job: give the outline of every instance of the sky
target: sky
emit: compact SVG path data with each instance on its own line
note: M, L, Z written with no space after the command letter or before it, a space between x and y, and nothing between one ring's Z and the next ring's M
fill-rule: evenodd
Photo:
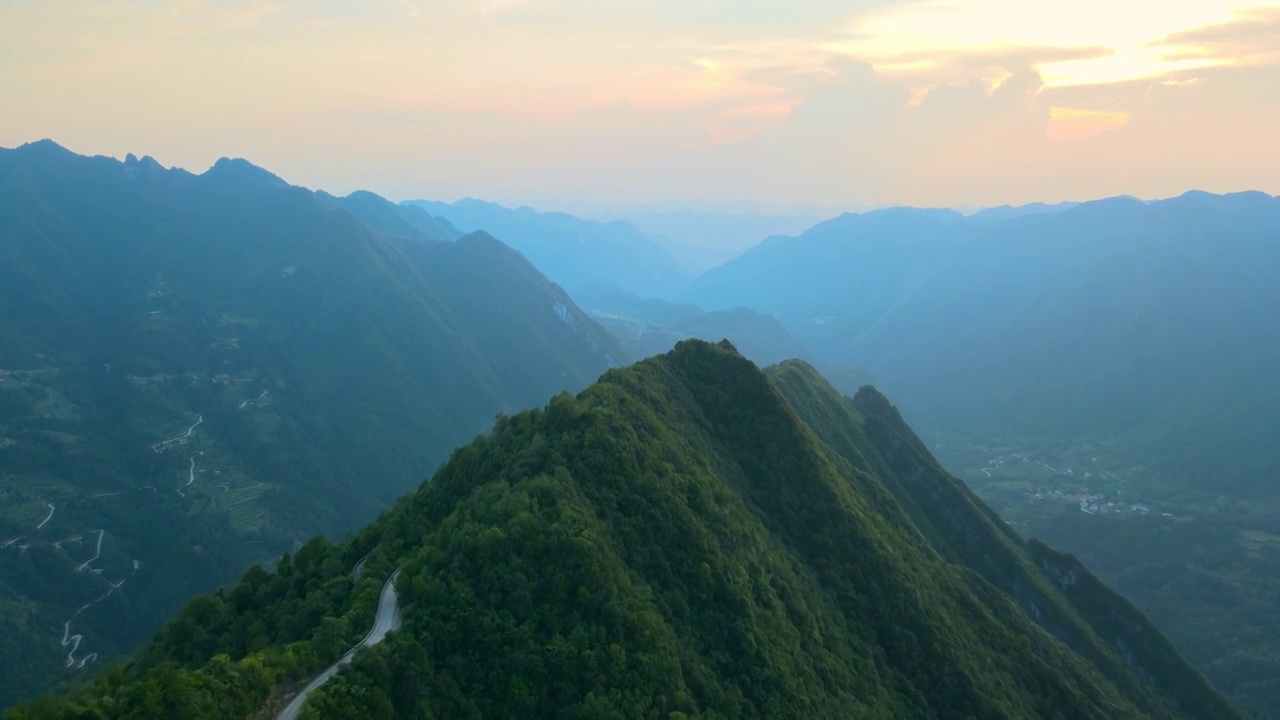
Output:
M49 137L76 152L122 157L131 152L199 172L222 156L245 157L294 183L340 193L366 188L395 199L475 197L536 205L741 200L850 206L883 205L980 206L1080 200L1120 194L1165 198L1191 189L1280 191L1280 2L1257 0L271 0L0 0L0 147Z

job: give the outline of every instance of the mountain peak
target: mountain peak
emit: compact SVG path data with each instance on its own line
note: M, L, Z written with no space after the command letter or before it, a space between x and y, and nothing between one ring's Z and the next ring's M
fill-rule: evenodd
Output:
M50 139L46 138L21 145L9 151L20 157L36 158L50 160L77 157L74 153Z
M70 153L66 148L49 138L42 139L23 144L19 149L26 149L33 152L47 152L52 151Z
M487 231L483 230L479 230L468 233L458 240L459 245L474 245L478 247L488 247L501 246L507 249L507 245Z
M151 156L146 155L139 159L134 153L128 153L125 158L124 165L128 168L138 168L149 171L158 170L162 171L166 168Z
M288 183L281 178L261 167L257 166L245 159L222 157L207 171L200 177L219 180L226 182L249 184L257 186L288 187Z
M345 200L356 202L365 202L381 204L392 204L390 201L377 194L367 190L356 190L346 196Z
M690 338L678 342L673 349L674 354L695 354L706 353L717 354L726 352L737 357L741 357L736 347L726 338L716 342L695 338Z
M1233 212L1246 212L1251 209L1255 210L1269 206L1275 200L1271 195L1258 191L1250 191L1222 194L1217 194L1199 190L1191 190L1176 197L1158 201L1151 204L1158 205L1170 205L1180 207L1215 209Z

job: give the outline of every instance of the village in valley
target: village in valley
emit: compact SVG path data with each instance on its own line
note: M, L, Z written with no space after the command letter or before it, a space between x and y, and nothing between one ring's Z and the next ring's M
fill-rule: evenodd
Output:
M1017 525L1033 516L1076 513L1119 520L1149 516L1170 518L1175 517L1158 503L1159 497L1148 497L1138 482L1144 475L1139 468L1132 468L1115 460L1104 442L1087 443L1064 446L1022 438L977 438L931 433L930 447L945 467L953 472L1012 524Z
M1093 471L1080 471L1078 475L1074 468L1059 469L1020 452L1009 455L997 455L990 457L981 471L986 478L994 478L996 473L1008 466L1031 466L1019 468L1031 476L1042 476L1046 472L1068 481L1074 481L1070 487L1050 485L1026 491L1025 496L1029 503L1050 503L1077 506L1082 513L1104 515L1148 515L1152 511L1148 504L1124 501L1101 492L1086 489L1096 477ZM991 449L981 446L975 448L989 454ZM1096 466L1098 458L1089 458L1090 463Z

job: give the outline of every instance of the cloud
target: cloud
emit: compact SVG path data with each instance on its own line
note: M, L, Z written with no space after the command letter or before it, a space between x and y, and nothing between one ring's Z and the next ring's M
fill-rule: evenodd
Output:
M1209 25L1168 35L1151 45L1162 50L1165 57L1172 60L1199 59L1234 65L1280 65L1280 7L1264 7L1242 11L1230 22Z
M1168 2L1164 0L1074 0L1070 2L1049 3L1020 0L973 0L959 4L946 0L923 0L857 18L847 29L841 51L873 61L878 67L925 52L941 59L972 54L980 56L1003 47L1068 51L1065 56L1036 58L1034 65L1049 87L1094 84L1156 77L1212 64L1218 60L1211 54L1166 53L1153 40L1231 21L1236 11L1253 27L1273 16L1247 10L1255 0L1218 0L1214 2ZM922 73L930 68L918 61L906 64L905 68ZM1233 24L1231 33L1240 32Z
M1035 75L1033 94L1039 92L1045 83L1040 69L1061 62L1090 60L1107 57L1114 52L1108 47L1039 47L1007 45L994 47L943 52L937 51L914 51L873 60L872 67L878 75L911 88L912 97L905 107L917 107L933 92L948 86L966 86L976 84L985 87L987 94L993 93L1016 75L1024 79Z

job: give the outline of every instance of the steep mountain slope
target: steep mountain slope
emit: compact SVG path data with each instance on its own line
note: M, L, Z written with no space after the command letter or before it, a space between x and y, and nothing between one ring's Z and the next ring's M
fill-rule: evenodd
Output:
M793 361L770 370L773 377L802 417L806 419L828 446L858 468L898 481L885 484L940 555L971 568L1014 598L1028 616L1112 678L1124 678L1126 669L1146 679L1162 677L1164 692L1203 684L1203 679L1180 658L1172 645L1152 629L1141 613L1096 580L1075 558L1057 552L1037 540L1025 543L960 481L945 472L885 397L868 386L851 399L842 397L810 367ZM879 458L860 449L868 444L878 449ZM1186 704L1178 701L1175 706L1186 712ZM1127 692L1139 692L1137 686L1128 686Z
M484 201L468 199L449 204L422 200L404 203L446 220L464 231L485 231L502 239L524 255L549 278L575 294L587 290L617 290L645 297L666 297L683 290L692 279L672 258L660 242L646 235L627 221L603 222L583 219L563 213L541 213L526 207L512 209Z
M1137 612L1101 585L1072 558L1020 540L932 459L885 399L870 388L848 401L802 363L785 363L767 376L728 346L687 340L670 353L606 375L576 398L560 394L543 410L501 418L492 434L458 451L435 477L373 524L338 546L313 541L269 574L255 568L234 589L190 603L129 666L113 670L63 701L50 698L10 712L9 720L81 717L104 711L118 718L156 716L244 718L260 707L280 707L289 690L335 658L368 627L380 587L393 570L403 626L308 698L302 717L779 717L1240 718Z
M366 194L338 200L297 188L244 161L224 160L199 177L143 159L84 158L46 141L0 152L0 475L0 704L6 704L144 641L183 600L233 578L254 560L277 555L300 538L357 527L435 467L455 448L489 426L495 413L539 403L551 392L582 387L623 357L617 342L514 251L484 234L442 243L448 224Z
M1280 557L1280 445L1273 441L1280 432L1280 337L1274 318L1280 296L1280 200L1257 192L1219 196L1192 193L1155 203L1121 197L1073 206L990 211L968 218L947 212L902 210L838 218L799 237L773 240L702 278L691 297L711 308L746 304L779 317L820 361L860 363L896 400L949 464L1018 527L1078 554L1158 621L1189 657L1240 704L1268 718L1280 718L1280 610L1278 606Z

